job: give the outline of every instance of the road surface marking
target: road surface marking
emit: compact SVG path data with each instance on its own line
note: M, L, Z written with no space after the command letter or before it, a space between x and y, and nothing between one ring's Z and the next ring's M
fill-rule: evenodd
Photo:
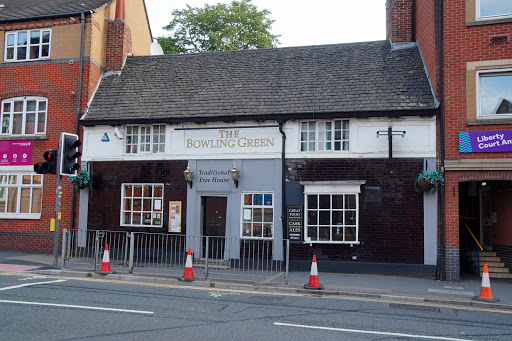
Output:
M0 300L0 303L19 304L29 305L48 306L54 307L73 308L79 309L98 310L104 311L125 312L131 313L148 314L152 314L155 312L150 311L130 310L126 309L108 308L102 307L82 306L76 305L58 304L50 303L32 302L20 301Z
M148 283L125 280L117 280L100 279L85 277L72 277L49 275L45 275L49 278L63 278L67 280L119 284L159 287L163 288L180 289L203 291L211 291L210 287L198 287L183 285L179 285L159 283ZM443 308L468 311L487 311L497 313L512 314L512 311L504 309L500 310L496 309L492 310L481 308L474 306L457 305L448 303L432 302L425 301L419 302L407 301L407 304L414 305L419 305ZM338 296L319 296L316 298L323 299L332 299L352 301L357 301L383 303L404 303L404 299L378 298L361 297L340 295ZM230 292L254 294L259 294L294 297L312 297L307 294L288 292L284 293L280 292L266 292L264 293L260 290L214 288L218 291L223 292ZM2 273L0 275L17 276L33 276L33 274L15 273Z
M7 287L0 288L0 291L4 290L8 290L13 289L24 287L38 285L43 284L56 283L60 282L64 282L67 280L61 279L63 280L58 280L43 282L30 283L18 285Z
M20 281L30 280L37 279L46 279L46 277L44 276L31 276L33 277L28 277L17 279Z
M279 272L279 273L264 280L262 283L268 283L275 279L284 275L286 273L282 272Z
M352 333L371 334L391 336L404 337L414 338L429 339L443 340L460 341L470 341L472 340L455 338L441 337L409 334L395 333L372 331L360 330L350 329L336 328L316 326L303 325L283 323L275 322L274 325L284 326L305 328L314 329L318 329L335 331L339 331Z

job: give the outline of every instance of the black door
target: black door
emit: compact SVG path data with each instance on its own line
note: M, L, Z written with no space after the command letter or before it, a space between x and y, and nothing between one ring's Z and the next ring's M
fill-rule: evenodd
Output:
M227 197L202 197L203 211L203 237L209 236L208 249L208 258L215 259L223 259L223 254L225 241L226 219ZM204 238L203 245L204 252L206 252L206 238Z

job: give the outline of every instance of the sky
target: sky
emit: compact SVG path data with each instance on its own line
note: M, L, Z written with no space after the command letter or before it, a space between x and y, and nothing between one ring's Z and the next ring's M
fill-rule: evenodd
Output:
M271 12L270 17L275 21L272 27L272 34L279 35L280 47L317 45L382 40L386 39L385 22L385 6L386 0L255 0L251 1L259 10L266 9ZM176 9L185 9L187 4L193 7L202 7L206 4L213 5L220 3L230 4L232 0L145 0L153 37L168 36L168 32L161 28L166 25L172 20L171 12Z

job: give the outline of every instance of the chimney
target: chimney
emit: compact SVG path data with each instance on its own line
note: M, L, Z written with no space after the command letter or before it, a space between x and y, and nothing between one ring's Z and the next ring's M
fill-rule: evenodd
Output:
M128 54L132 52L132 47L131 30L124 20L125 14L125 0L117 0L116 5L116 19L107 21L107 36L106 59L106 71L120 71Z
M413 26L414 6L414 0L387 0L386 5L386 31L387 39L390 40L392 44L401 43L408 43L414 40L413 34L414 34Z
M115 16L116 14L116 19L120 19L125 20L125 0L117 0L116 3L116 9Z

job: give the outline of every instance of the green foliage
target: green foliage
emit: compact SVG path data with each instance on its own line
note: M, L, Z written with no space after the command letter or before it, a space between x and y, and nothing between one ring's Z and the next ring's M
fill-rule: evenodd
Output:
M413 185L416 192L426 192L432 194L436 192L440 185L444 182L443 173L442 171L434 171L423 170L419 174L415 180Z
M267 9L259 11L256 6L251 3L252 0L233 0L230 5L223 4L211 5L206 4L203 8L195 8L188 5L186 9L172 11L173 20L163 28L171 32L171 36L157 38L165 54L186 53L219 51L277 47L279 37L270 33L271 27L274 21L269 18L270 13Z
M88 171L82 170L75 176L71 176L68 181L74 185L75 189L80 190L85 188L86 186L89 190L93 191L92 180Z

